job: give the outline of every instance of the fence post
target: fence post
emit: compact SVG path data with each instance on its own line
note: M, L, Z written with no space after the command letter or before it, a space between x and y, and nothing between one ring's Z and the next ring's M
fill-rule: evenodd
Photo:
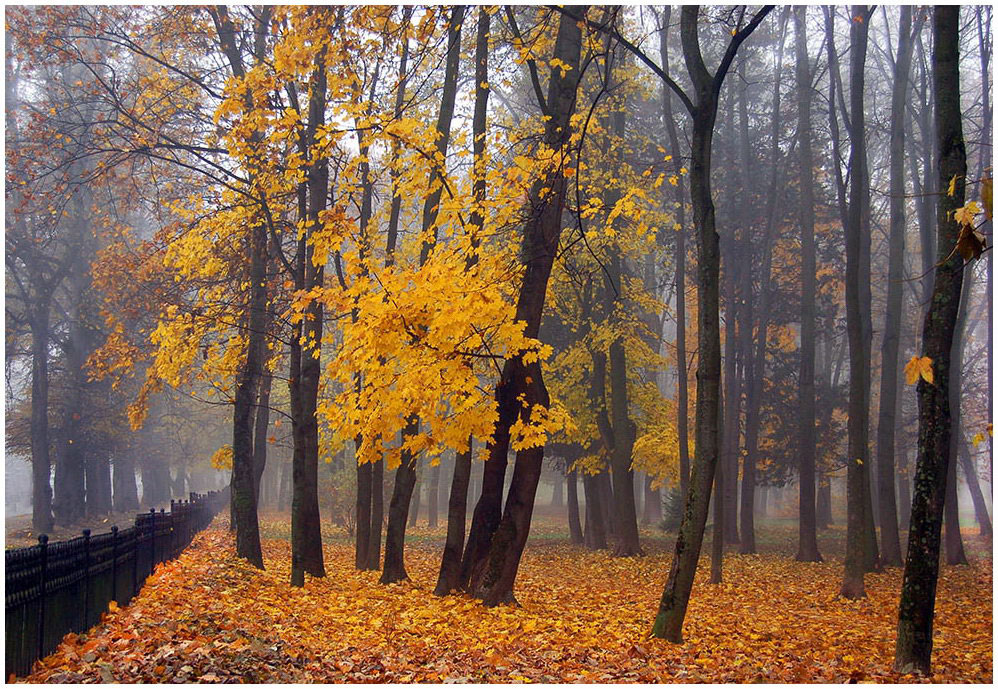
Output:
M117 549L118 527L114 524L111 528L112 539L112 586L111 599L117 603L117 572L118 558Z
M155 508L150 508L150 520L151 528L150 526L151 536L150 541L151 545L150 560L150 567L149 574L151 575L155 568L156 562L155 556L156 552L155 544L156 536L155 520L156 514Z
M170 559L175 558L177 553L176 522L177 513L175 500L171 499L170 503L171 509L170 515L171 533Z
M160 514L161 522L165 517L165 508L161 508L160 510ZM169 552L167 549L166 555L165 553L162 557L162 561L166 561L169 557Z
M39 587L40 599L38 608L37 651L37 659L44 658L44 642L45 610L47 579L47 547L49 538L47 534L41 534L38 538L41 551L40 580L40 589Z
M88 628L90 601L90 545L91 529L83 529L82 534L84 539L83 543L84 549L84 571L83 584L84 588L83 615L82 631Z

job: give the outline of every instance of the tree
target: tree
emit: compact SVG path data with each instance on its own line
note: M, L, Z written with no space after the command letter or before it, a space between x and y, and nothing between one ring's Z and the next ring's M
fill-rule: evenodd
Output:
M501 517L497 516L513 424L537 424L551 404L537 359L516 354L505 361L495 395L499 414L485 467L482 494L476 507L462 566L462 576L471 592L489 607L512 601L516 573L529 530L534 498L543 458L543 444L520 443L508 496ZM562 10L552 57L547 98L543 98L539 84L534 84L541 108L547 115L543 142L552 165L531 186L528 201L529 215L524 227L521 253L525 269L517 300L516 319L526 324L524 335L535 338L539 331L548 281L560 238L572 131L571 118L575 108L581 61L582 34L579 22L585 18L587 7L574 7L571 15Z
M956 248L962 227L955 214L964 204L967 167L960 102L959 40L959 6L936 6L933 11L932 77L936 103L935 124L939 155L938 174L939 189L949 190L938 199L936 220L937 228L937 266L933 277L932 300L922 328L922 356L930 359L931 375L920 377L917 388L919 413L918 454L908 545L899 607L894 669L900 672L930 673L935 599L939 563L940 537L951 445L950 370L952 341L960 307L964 260Z
M807 51L806 20L806 8L802 6L794 9L796 61L796 84L798 95L798 141L800 152L800 213L802 266L801 325L800 363L798 389L800 409L799 416L800 467L799 472L799 540L796 560L808 562L818 562L822 560L818 547L816 535L815 464L816 460L815 365L815 330L816 260L814 240L814 188L811 120L812 74Z
M719 450L720 394L720 345L718 317L719 287L719 250L710 185L711 145L720 89L738 48L772 9L770 5L759 11L743 27L744 8L738 13L738 24L716 71L711 75L703 61L698 38L698 7L688 6L683 8L681 31L684 56L693 86L695 100L691 99L665 71L668 66L660 67L610 26L595 25L597 29L608 32L652 70L675 92L691 115L693 126L690 180L694 223L698 236L698 328L699 350L695 455L683 518L676 544L672 568L662 596L652 634L679 643L700 549Z
M901 558L895 491L895 443L897 398L899 389L899 360L903 289L905 241L904 167L905 109L910 88L909 82L914 36L920 31L924 15L920 15L913 29L911 8L901 7L898 46L892 93L892 113L890 129L890 250L886 315L881 353L880 409L877 430L877 481L882 563L886 566L900 566Z
M850 369L847 474L848 508L845 570L841 593L845 598L859 598L865 596L863 579L868 557L867 529L871 528L869 503L869 426L870 350L869 331L869 182L866 159L864 90L868 24L872 14L865 5L851 8L850 46L850 105L847 125L850 141L849 169L850 173L848 209L845 228L846 246L846 298Z

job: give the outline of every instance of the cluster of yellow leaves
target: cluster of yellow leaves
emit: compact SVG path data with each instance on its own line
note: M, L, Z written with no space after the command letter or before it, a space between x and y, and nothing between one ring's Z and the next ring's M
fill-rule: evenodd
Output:
M942 569L937 600L932 677L902 676L891 671L901 570L867 575L868 598L850 602L837 597L842 560L833 557L824 563L797 563L792 558L795 534L785 529L781 552L752 556L728 555L723 585L707 584L707 557L702 561L688 612L683 646L647 637L671 555L671 540L645 538L647 558L615 558L566 545L561 520L536 525L519 571L516 595L522 606L487 609L466 596L434 597L431 592L439 560L440 542L412 543L406 558L412 581L385 587L377 583L378 572L356 572L350 543L325 545L327 578L309 580L302 590L287 586L291 552L285 539L264 539L265 573L235 558L232 538L222 523L197 537L194 547L175 561L160 566L132 605L112 612L88 636L69 635L54 654L39 663L29 681L127 681L452 682L797 682L914 681L991 683L993 668L991 640L991 561ZM264 518L262 533L287 537L286 518Z
M209 462L211 467L217 470L232 470L233 452L231 445L227 444L218 448L210 458Z
M907 384L911 385L916 383L920 378L933 385L934 379L932 365L932 358L925 356L921 357L913 356L905 366L904 371Z

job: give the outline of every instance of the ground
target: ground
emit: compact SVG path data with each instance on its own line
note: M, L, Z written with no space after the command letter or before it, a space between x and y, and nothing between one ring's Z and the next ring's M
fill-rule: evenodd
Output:
M671 537L651 529L643 532L646 557L617 559L567 544L563 518L543 517L535 525L515 589L522 607L486 609L467 596L433 597L443 531L414 528L405 559L412 581L385 587L377 583L378 573L354 571L352 548L345 534L330 532L325 540L326 579L309 579L304 589L289 588L288 515L263 516L265 573L235 558L233 540L222 516L178 560L160 565L131 606L112 610L88 635L71 636L26 679L38 682L181 681L326 682L784 682L915 681L991 683L992 677L992 566L989 550L967 533L973 561L969 567L943 567L939 586L932 677L899 676L891 671L901 570L867 575L867 599L849 602L836 596L842 572L840 530L823 533L824 564L794 562L795 531L791 523L767 522L759 528L760 556L727 555L722 585L708 584L709 559L702 560L687 619L683 646L647 638L671 557Z

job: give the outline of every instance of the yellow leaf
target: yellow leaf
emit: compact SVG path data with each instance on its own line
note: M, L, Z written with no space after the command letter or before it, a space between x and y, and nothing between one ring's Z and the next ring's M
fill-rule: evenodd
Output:
M918 362L919 374L926 382L932 384L934 381L932 366L932 359L928 357L921 357Z

